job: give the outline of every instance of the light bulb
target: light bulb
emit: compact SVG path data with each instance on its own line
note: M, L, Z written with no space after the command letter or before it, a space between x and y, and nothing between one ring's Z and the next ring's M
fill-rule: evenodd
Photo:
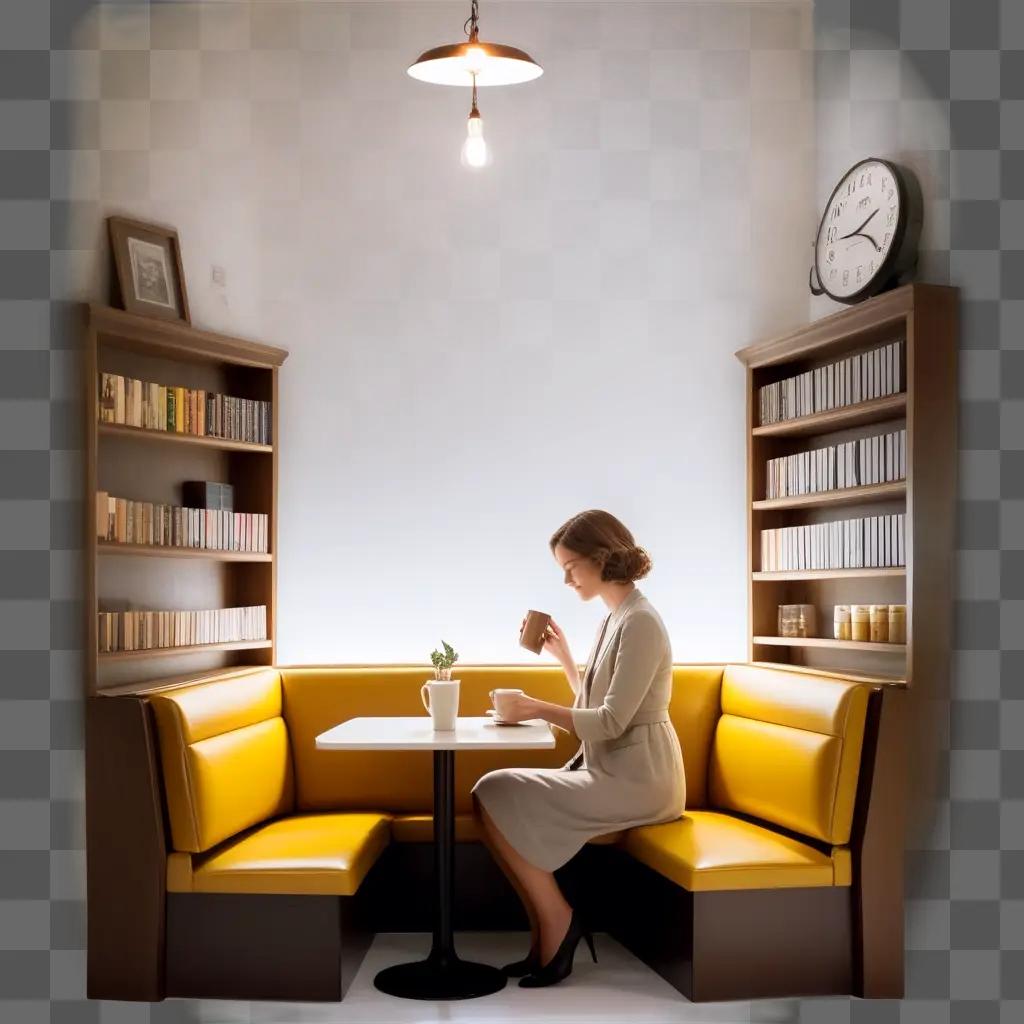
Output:
M471 45L466 48L464 56L466 71L472 75L475 76L483 70L487 62L488 54L483 48L477 45Z
M462 147L461 160L463 166L474 168L481 168L490 164L490 151L483 136L482 119L475 106L468 119L467 126L467 137Z

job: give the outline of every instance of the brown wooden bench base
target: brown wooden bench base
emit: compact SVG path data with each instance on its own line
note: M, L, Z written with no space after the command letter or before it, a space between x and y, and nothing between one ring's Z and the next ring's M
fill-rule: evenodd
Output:
M614 846L589 846L555 874L572 905L579 907L593 931L606 932L693 1002L853 993L852 899L849 887L690 893ZM385 850L354 897L181 893L166 894L166 997L289 1001L337 1001L343 998L376 932L429 932L432 925L429 891L433 851L430 843L394 843ZM526 930L529 924L517 896L481 843L456 844L458 882L452 917L457 931Z
M604 928L631 952L693 1002L841 994L852 993L851 891L849 887L795 888L692 893L660 875L618 848L588 850L589 860L605 859L601 877L616 880L617 904L606 908L612 916Z
M366 920L366 900L359 894L353 897L234 894L167 893L167 997L289 1001L341 1001L357 971L374 936Z

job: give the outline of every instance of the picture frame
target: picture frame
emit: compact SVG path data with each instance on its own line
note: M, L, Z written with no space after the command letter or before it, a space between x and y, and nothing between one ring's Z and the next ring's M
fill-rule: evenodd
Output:
M123 308L128 312L187 324L191 323L178 234L174 228L162 225L147 223L120 216L107 217L113 259Z

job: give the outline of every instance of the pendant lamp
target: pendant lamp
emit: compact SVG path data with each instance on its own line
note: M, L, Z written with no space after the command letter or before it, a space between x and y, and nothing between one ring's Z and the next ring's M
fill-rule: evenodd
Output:
M478 0L472 0L471 14L463 26L468 38L466 42L443 45L426 51L408 69L408 74L416 79L435 84L465 86L475 85L480 86L515 84L532 80L540 76L544 70L524 51L515 47L478 39Z
M482 121L477 102L477 86L514 84L529 81L540 76L544 71L525 51L506 45L480 40L478 26L478 0L472 0L470 16L463 25L468 38L466 42L445 45L425 51L408 69L409 76L429 83L472 87L472 105L467 124L467 137L461 150L461 161L464 166L475 169L487 166L491 161L490 151L484 139Z

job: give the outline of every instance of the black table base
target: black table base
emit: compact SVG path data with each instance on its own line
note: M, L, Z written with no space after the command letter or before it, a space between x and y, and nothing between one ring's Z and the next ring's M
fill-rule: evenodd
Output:
M374 983L377 989L392 995L408 998L430 1000L465 999L488 995L501 990L506 984L506 977L497 967L461 960L456 957L446 962L429 957L425 960L395 965L382 970L375 976Z
M436 909L431 952L425 960L394 965L378 972L374 979L375 988L388 994L408 998L433 1000L473 998L494 993L505 987L507 978L497 967L461 960L455 952L452 925L452 912L454 865L454 750L435 750L433 759L435 876L437 880Z

